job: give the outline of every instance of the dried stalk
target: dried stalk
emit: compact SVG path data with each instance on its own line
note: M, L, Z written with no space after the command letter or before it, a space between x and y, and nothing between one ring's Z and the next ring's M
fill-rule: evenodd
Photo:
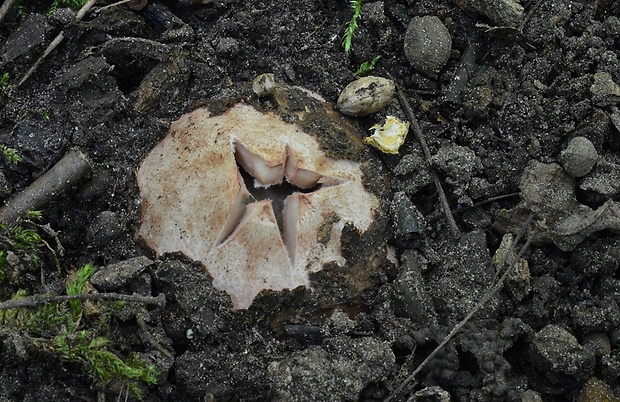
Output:
M515 249L517 244L527 231L533 219L534 215L532 212L527 218L509 249L504 255L500 265L499 263L498 271L507 266L504 272L496 283L480 300L470 311L450 332L442 341L426 358L400 385L397 389L392 392L383 402L389 402L393 400L414 380L416 375L428 364L463 327L496 293L502 288L505 281L525 252L535 237L538 231L536 227L529 233L526 241L519 251L515 258L509 261L505 259L510 256Z
M30 210L36 210L67 189L89 171L91 167L91 163L88 157L80 151L75 149L70 149L62 159L43 175L24 190L9 200L0 210L0 223L10 224Z
M2 21L8 12L15 0L5 0L1 7L0 8L0 22L2 22Z
M164 294L160 293L157 297L136 295L131 295L112 293L100 293L98 294L84 294L70 295L48 296L37 295L20 299L11 299L0 303L0 310L12 309L26 307L35 307L39 305L57 302L62 302L72 300L117 300L135 303L141 303L159 306L161 308L165 307L166 300Z
M438 175L431 162L431 154L421 129L404 93L399 87L396 92L397 97L410 123L412 129L417 140L421 147L437 190L442 209L448 223L452 235L454 239L459 239L461 234L459 229L451 212L445 193L443 189Z
M64 38L64 31L61 31L48 46L41 57L35 62L19 81L16 86L18 87L22 85L36 70L42 62L60 43ZM82 6L76 15L75 22L80 21L90 10L93 7L97 0L90 0Z

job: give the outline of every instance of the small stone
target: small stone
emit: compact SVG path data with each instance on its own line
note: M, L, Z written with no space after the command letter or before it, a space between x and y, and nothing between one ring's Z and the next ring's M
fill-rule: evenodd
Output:
M405 35L404 44L405 55L410 64L418 71L429 76L433 76L440 72L447 62L451 53L452 40L447 28L443 24L440 19L434 16L414 17L409 24Z
M326 322L323 330L326 335L332 337L348 333L354 330L356 324L354 320L350 319L346 312L340 311L336 311Z
M528 261L522 258L515 262L512 270L506 282L506 289L511 297L517 301L523 300L529 293L531 289L531 276ZM493 262L496 268L497 272L502 272L505 268L507 263L515 260L516 256L516 250L511 250L513 242L512 234L507 233L503 237L500 245L493 257Z
M584 347L589 349L598 357L610 355L611 351L611 343L609 337L604 333L600 332L597 332L586 335L583 341Z
M413 234L420 234L424 232L425 228L425 223L424 218L422 215L404 192L397 192L394 196L391 206L395 235L399 237L408 237Z
M592 99L594 104L601 107L606 106L614 105L620 101L620 86L614 82L610 73L601 71L594 74L594 81L590 89L592 95Z
M55 25L62 26L66 25L74 21L76 17L76 13L72 9L68 7L64 7L58 9L52 14L50 19Z
M381 77L368 76L359 79L347 85L340 95L337 102L337 109L343 114L349 116L365 116L376 112L383 108L393 97L395 90L395 86L392 81Z
M489 18L495 25L517 28L522 23L524 12L524 8L520 5L518 1L512 0L473 0L468 3L473 9Z
M392 298L396 317L404 317L412 320L418 325L424 326L433 324L437 322L437 315L434 308L432 299L426 289L426 284L422 272L428 267L428 261L420 254L416 251L409 250L404 252L401 258L402 265L398 276L392 284Z
M521 397L521 402L543 402L541 395L536 391L531 390L528 390L524 391Z
M416 392L413 396L408 399L407 402L437 401L438 402L449 402L452 400L449 393L441 388L437 386L431 386L433 387L428 387Z
M369 3L363 3L363 10L362 14L367 22L374 25L379 25L386 24L387 20L385 13L385 6L383 1L377 1Z
M260 75L253 80L252 87L253 91L256 95L260 97L272 93L278 86L275 80L274 74L270 73L265 73Z
M594 366L595 362L594 354L581 346L573 335L564 329L556 325L547 325L534 335L530 347L529 353L532 364L553 382L568 382L588 378Z
M610 386L604 382L594 377L589 379L579 395L578 402L596 402L600 401L613 402L620 402L620 398L617 397Z
M450 145L440 148L437 152L437 154L432 157L432 161L435 166L453 178L457 181L462 181L469 182L473 174L480 169L482 165L480 160L472 149L464 146L454 145Z
M606 197L607 198L614 198L620 195L620 165L608 162L603 157L598 160L592 172L579 182L579 186L582 190L593 191Z
M217 53L224 57L233 57L239 54L240 50L240 45L238 41L233 38L228 37L220 39L215 48Z
M565 150L561 154L564 168L568 174L575 178L582 177L589 173L597 162L598 156L596 149L590 140L584 137L574 137L569 143Z
M104 291L112 291L124 286L132 280L139 276L147 267L153 264L153 261L143 256L141 256L113 264L108 265L94 273L89 281L97 288Z

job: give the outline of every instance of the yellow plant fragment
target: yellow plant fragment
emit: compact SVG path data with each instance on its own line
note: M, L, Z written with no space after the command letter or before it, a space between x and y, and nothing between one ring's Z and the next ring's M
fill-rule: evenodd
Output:
M378 124L371 127L370 130L375 130L374 134L364 139L364 143L373 146L383 152L390 154L398 154L398 150L403 144L406 138L409 128L409 122L404 122L393 116L387 116L386 121L382 126Z

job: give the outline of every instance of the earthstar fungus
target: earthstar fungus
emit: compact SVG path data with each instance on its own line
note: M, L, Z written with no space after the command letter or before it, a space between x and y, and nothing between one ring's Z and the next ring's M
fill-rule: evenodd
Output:
M214 286L227 292L231 297L235 308L247 308L258 293L265 289L280 290L310 285L309 273L320 271L325 263L346 264L340 248L341 233L346 224L352 224L361 234L370 227L377 213L378 201L375 195L365 190L362 184L362 171L358 162L329 157L320 148L316 138L304 131L300 125L286 122L273 113L264 113L245 103L239 103L220 114L214 114L207 108L202 108L182 116L172 124L167 136L146 156L137 173L142 203L142 220L138 236L159 255L169 252L181 252L193 260L201 261L212 276ZM285 197L280 223L271 199L255 200L243 180L241 168L253 177L255 187L269 189L285 181L301 189Z

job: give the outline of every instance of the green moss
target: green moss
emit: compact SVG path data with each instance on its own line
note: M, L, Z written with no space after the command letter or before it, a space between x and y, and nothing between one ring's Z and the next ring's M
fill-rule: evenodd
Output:
M358 20L361 16L362 6L363 0L351 0L350 3L353 13L351 18L348 23L342 42L345 53L349 55L351 48L352 44L352 40L358 27Z
M360 76L364 76L370 73L374 68L376 64L381 57L381 55L375 55L371 60L363 62L355 73L355 75Z
M8 147L4 145L0 145L0 151L4 156L7 161L13 164L17 164L17 163L21 162L22 159L15 149ZM1 87L0 90L1 92Z
M91 338L86 331L81 331L75 334L62 333L55 338L55 348L63 360L77 362L83 365L93 380L98 385L105 385L115 378L120 380L140 399L141 392L136 382L143 382L149 385L157 383L157 372L153 365L149 365L132 355L124 361L114 354L106 349L109 342L108 338L100 337Z

